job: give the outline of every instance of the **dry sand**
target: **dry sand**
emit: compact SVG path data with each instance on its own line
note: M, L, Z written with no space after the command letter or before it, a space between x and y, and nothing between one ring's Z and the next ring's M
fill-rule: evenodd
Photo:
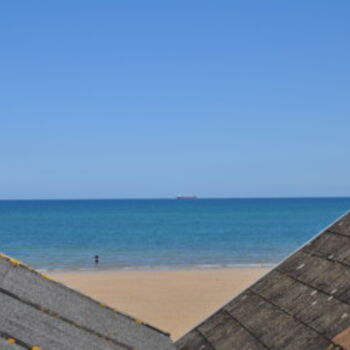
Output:
M112 272L70 272L50 274L53 278L63 283L121 311L140 319L170 333L174 341L178 338L268 271L268 269L253 269L244 268L240 269L210 270L160 271Z

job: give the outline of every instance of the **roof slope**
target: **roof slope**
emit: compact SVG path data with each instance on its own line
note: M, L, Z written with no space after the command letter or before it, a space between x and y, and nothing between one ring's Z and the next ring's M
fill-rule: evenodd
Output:
M114 310L43 275L11 258L0 254L0 305L1 309L0 326L0 349L13 350L35 349L50 350L129 350L133 349L144 350L173 350L174 348L168 334L154 328L138 320Z
M350 213L348 213L284 261L261 279L225 305L211 316L176 342L178 350L265 350L269 349L298 350L304 349L311 350L350 350Z
M18 345L20 344L10 343L7 339L1 338L0 338L0 349L3 350L27 350L28 348ZM7 338L11 340L9 341L12 341L11 338Z

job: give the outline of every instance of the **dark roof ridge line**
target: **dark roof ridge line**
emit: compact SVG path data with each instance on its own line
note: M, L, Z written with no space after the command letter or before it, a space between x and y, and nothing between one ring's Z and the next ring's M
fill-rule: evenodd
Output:
M311 252L307 250L302 250L300 251L306 255L308 255L314 257L331 262L337 264L338 264L347 268L350 268L350 264L348 264L339 260L338 260L331 258L327 257L323 257L320 255L316 253Z
M274 271L276 271L283 275L287 276L292 279L298 282L307 287L312 288L318 292L319 292L329 297L331 297L340 302L348 306L350 306L350 303L344 300L338 296L335 296L335 295L323 290L319 288L314 286L315 285L310 285L303 281L281 270L276 268Z
M323 233L327 233L328 231L328 233L337 235L348 238L349 240L350 238L350 236L346 234L340 232L334 231L330 229L328 229Z
M325 228L322 229L319 233L312 237L306 242L302 245L294 250L291 254L288 255L277 264L276 264L274 268L253 282L242 291L233 297L231 297L223 304L210 314L203 320L198 323L191 328L183 335L177 339L175 343L177 342L190 332L194 330L202 324L212 316L227 305L232 300L237 298L245 293L249 289L254 285L259 282L266 277L269 272L276 269L280 266L291 257L304 248L309 245L317 238L332 227L334 225L348 215L350 215L350 210L347 210L344 214L337 218Z
M101 307L123 316L129 319L138 324L140 324L155 331L164 335L170 337L170 333L166 332L151 325L141 320L135 318L125 313L119 311L109 306L104 304L93 298L76 290L71 288L66 285L55 280L39 272L25 264L21 262L16 259L10 257L3 253L0 253L0 258L4 259L16 266L23 268L39 276L40 277L58 285L63 288L73 292L91 301Z
M231 313L231 312L224 308L223 311L226 313L235 321L245 330L249 333L252 337L253 338L265 348L268 350L270 350L270 348L259 338L246 326Z
M201 337L203 338L206 343L210 345L211 349L215 350L215 347L214 346L209 340L203 333L203 332L198 329L196 329L196 331L200 336Z
M15 344L19 346L28 350L32 350L33 348L33 346L31 346L23 341L15 337L14 337L7 333L2 331L0 331L0 338L1 338L7 341L10 339L14 339L15 341L14 345Z
M50 310L32 302L19 297L15 294L8 291L0 287L0 292L29 306L54 318L57 318L77 328L81 329L102 339L106 341L111 342L115 345L122 347L128 350L136 350L135 348L104 335L94 330L73 321Z
M345 350L345 349L341 347L337 344L332 341L332 340L321 333L314 328L310 326L303 321L293 315L285 309L272 302L263 296L259 293L251 289L248 291L256 295L260 298L264 300L266 302L272 305L276 308L280 310L284 313L291 317L291 318L295 320L309 329L313 331L320 336L331 343L332 345L340 347L340 349Z

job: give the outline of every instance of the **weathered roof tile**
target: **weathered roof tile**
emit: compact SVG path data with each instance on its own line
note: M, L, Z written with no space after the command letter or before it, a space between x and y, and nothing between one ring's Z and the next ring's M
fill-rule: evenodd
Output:
M47 350L129 350L133 349L144 350L170 350L175 349L168 334L129 316L116 311L90 298L48 278L19 262L2 254L0 258L0 304L1 308L0 327L0 332L13 335L20 343L29 344L30 349L34 346Z
M348 212L334 224L292 255L254 284L176 342L178 350L200 350L191 340L194 335L201 331L211 344L214 350L239 350L243 349L256 350L264 349L279 350L350 350L350 215ZM252 338L256 342L249 342Z

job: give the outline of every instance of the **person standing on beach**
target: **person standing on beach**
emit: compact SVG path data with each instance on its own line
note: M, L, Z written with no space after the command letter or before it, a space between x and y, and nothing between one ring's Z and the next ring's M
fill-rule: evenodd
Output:
M99 261L99 256L97 255L96 254L94 258L95 260L95 265L98 265Z

